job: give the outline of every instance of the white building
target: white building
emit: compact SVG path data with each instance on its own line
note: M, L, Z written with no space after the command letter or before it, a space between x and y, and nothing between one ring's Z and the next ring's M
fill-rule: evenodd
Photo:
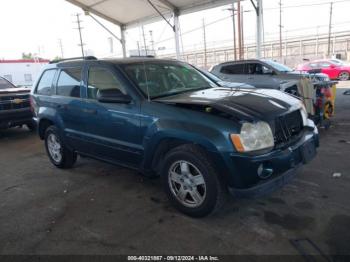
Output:
M39 74L43 66L47 64L50 60L42 59L21 59L19 60L0 60L0 76L4 77L17 86L32 86Z

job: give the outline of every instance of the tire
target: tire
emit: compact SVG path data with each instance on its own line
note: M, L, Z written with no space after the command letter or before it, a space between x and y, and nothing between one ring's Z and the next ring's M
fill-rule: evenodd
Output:
M169 199L176 208L183 213L192 217L203 217L220 209L223 205L226 199L227 194L225 186L222 183L213 165L211 160L207 155L205 151L194 145L186 144L173 149L165 156L164 163L161 174L162 182L165 191Z
M343 71L341 73L340 71L338 78L340 79L338 80L344 81L349 80L350 74L349 72Z
M77 159L77 154L73 151L67 148L60 136L58 130L55 126L50 126L46 129L45 134L45 146L47 154L52 164L59 168L67 169L72 167L76 161Z
M37 127L36 123L34 121L30 123L28 123L26 124L27 128L32 132L36 131Z

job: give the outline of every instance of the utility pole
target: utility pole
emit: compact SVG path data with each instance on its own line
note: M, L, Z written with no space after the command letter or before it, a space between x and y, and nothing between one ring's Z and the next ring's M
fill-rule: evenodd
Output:
M140 48L140 44L138 40L137 42L138 54L140 57L141 55Z
M282 55L283 57L282 52L282 26L283 28L282 23L282 1L280 0L279 3L279 22L280 20L279 27L279 48L280 62L282 62Z
M236 38L236 31L235 14L235 10L236 12L235 8L234 3L232 3L231 8L225 9L231 12L232 14L233 31L233 40L234 56L234 60L237 60L237 55Z
M316 31L317 33L316 40L315 55L317 59L318 57L319 43L319 26L317 26Z
M144 45L145 53L146 57L148 55L147 52L146 37L145 36L144 27L142 24L142 32Z
M151 46L153 51L155 52L155 45L153 37L153 31L151 30L149 31L151 42L150 40Z
M84 44L83 43L81 30L84 28L81 27L81 23L82 21L80 19L80 15L82 15L78 13L76 14L75 14L77 21L76 21L78 28L75 29L78 29L79 33L80 40L80 44L77 44L81 47L82 57L86 56L84 54L84 47L83 49Z
M238 41L239 49L238 47L239 51L239 58L241 61L242 57L242 37L241 32L242 34L241 25L241 4L240 0L238 0L237 3L237 14L238 18L237 16L238 24Z
M60 48L61 56L61 58L64 58L64 54L63 49L62 39L58 39L58 43Z
M333 6L333 2L331 2L330 5L330 9L329 24L328 40L328 48L327 55L330 56L330 52L331 38L332 21Z
M206 33L205 22L204 17L202 21L203 30L203 34L204 50L204 66L206 70L207 68L207 53L206 38Z

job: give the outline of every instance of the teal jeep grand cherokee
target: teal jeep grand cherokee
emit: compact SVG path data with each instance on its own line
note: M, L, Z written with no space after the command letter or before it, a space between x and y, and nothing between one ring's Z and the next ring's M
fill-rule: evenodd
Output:
M77 154L136 169L148 176L160 175L166 192L171 202L181 211L189 215L198 217L207 215L220 207L227 191L237 195L248 196L258 196L274 190L289 181L295 174L297 169L315 156L318 143L318 132L312 121L307 118L307 114L300 100L276 90L227 88L219 86L189 64L177 61L148 58L132 58L120 60L98 60L92 56L85 59L55 62L47 66L32 91L31 100L40 138L44 140L48 156L53 165L62 168L72 167L76 160Z

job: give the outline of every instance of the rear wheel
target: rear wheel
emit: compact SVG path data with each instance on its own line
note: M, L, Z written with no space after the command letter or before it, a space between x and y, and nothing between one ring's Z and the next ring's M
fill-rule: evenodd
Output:
M344 81L349 80L350 75L349 72L344 71L340 73L338 77L340 79L338 80Z
M163 186L168 197L177 209L190 216L197 217L202 217L218 210L224 203L226 196L224 188L219 178L211 161L204 151L193 145L182 145L170 151L166 156L164 161L165 161L162 171L162 178Z
M60 136L56 127L55 126L51 126L46 129L45 136L45 144L46 150L50 160L56 167L61 168L70 168L73 166L77 159L77 154L73 151L69 149L64 145L63 141Z

